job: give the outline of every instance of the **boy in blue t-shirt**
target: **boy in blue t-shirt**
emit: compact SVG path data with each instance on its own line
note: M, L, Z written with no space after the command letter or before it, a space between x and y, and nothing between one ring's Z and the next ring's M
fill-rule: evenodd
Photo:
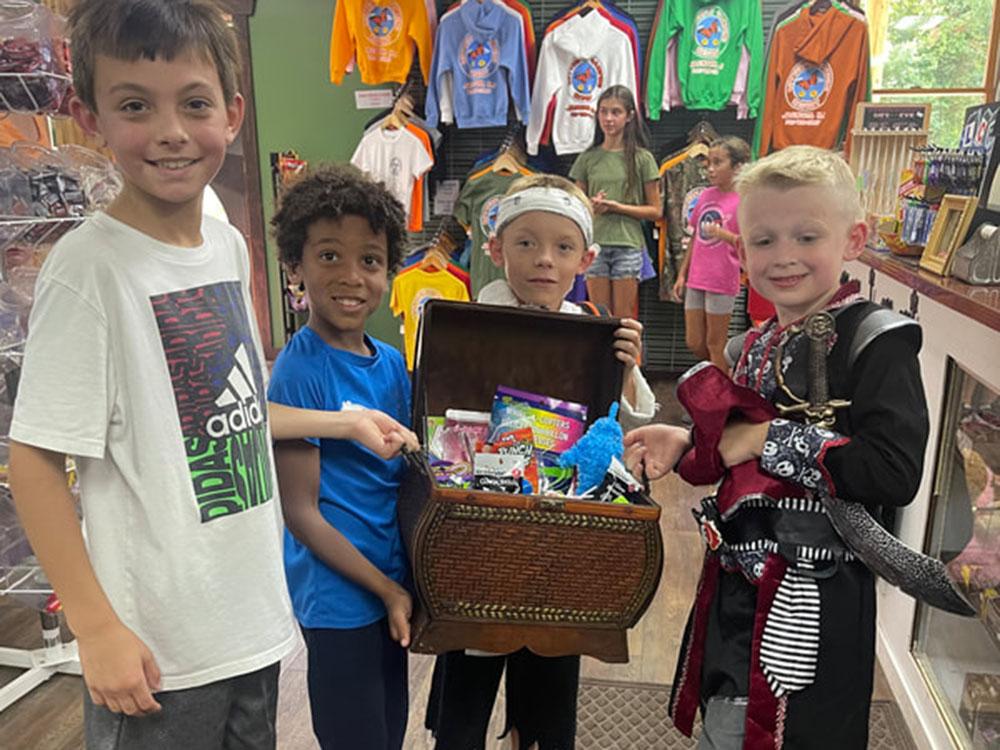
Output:
M409 575L396 517L397 492L405 468L400 457L386 461L354 441L325 439L276 442L275 455L286 526L284 564L295 615L300 623L308 651L308 682L314 732L323 748L401 748L408 714L407 653L412 602L404 584ZM308 326L298 331L276 360L268 393L270 402L314 409L378 409L407 425L410 412L410 385L403 357L397 350L365 334L366 321L379 306L388 287L390 273L400 259L406 221L403 208L381 183L373 182L351 166L319 168L288 189L272 222L281 260L293 283L303 283L310 307Z

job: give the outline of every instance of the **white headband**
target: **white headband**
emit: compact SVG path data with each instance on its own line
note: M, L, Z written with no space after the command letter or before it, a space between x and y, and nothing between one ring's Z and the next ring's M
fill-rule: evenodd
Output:
M538 186L532 187L503 198L499 205L495 227L496 234L500 233L506 224L528 211L543 211L565 216L578 225L582 232L585 240L585 247L589 249L593 242L593 221L591 212L581 200L560 188Z

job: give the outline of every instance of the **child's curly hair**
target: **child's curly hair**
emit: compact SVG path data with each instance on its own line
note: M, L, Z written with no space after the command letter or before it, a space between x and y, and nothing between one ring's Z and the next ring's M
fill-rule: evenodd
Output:
M279 260L288 266L295 266L301 263L309 227L318 220L326 218L335 220L345 216L360 216L367 220L373 232L384 232L387 240L387 266L389 273L393 273L401 259L405 242L406 215L403 207L382 182L376 182L352 165L319 165L289 187L281 196L279 209L271 220L272 231L279 248Z

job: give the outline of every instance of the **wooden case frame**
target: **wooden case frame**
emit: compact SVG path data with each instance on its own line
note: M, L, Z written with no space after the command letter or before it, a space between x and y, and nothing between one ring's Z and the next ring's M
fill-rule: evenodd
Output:
M418 653L438 653L466 648L505 654L525 647L545 657L584 653L608 662L627 662L627 629L635 625L652 600L662 574L663 544L659 524L660 508L647 496L641 504L617 505L559 496L517 495L437 487L427 464L412 457L399 497L399 520L417 591L411 649ZM589 421L606 413L621 391L622 367L612 352L616 319L430 300L424 308L414 376L413 427L423 441L425 416L443 414L446 408L488 409L498 384L587 404Z
M942 276L949 275L952 261L968 230L974 215L977 202L976 196L961 196L948 194L943 197L927 243L921 256L919 264L921 268Z

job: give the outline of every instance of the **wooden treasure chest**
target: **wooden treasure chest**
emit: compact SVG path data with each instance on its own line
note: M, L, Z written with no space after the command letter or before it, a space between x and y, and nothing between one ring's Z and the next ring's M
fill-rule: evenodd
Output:
M526 647L543 656L587 654L608 662L628 661L626 631L637 622L654 596L664 562L658 507L644 492L636 503L617 504L552 495L527 495L453 488L436 485L425 454L412 459L399 498L399 517L418 596L413 620L412 649L420 653L437 653L464 648L505 654ZM623 368L612 352L617 319L432 300L424 307L413 384L413 426L426 448L426 416L443 415L447 409L489 411L498 385L587 405L587 424L606 414L621 392Z

